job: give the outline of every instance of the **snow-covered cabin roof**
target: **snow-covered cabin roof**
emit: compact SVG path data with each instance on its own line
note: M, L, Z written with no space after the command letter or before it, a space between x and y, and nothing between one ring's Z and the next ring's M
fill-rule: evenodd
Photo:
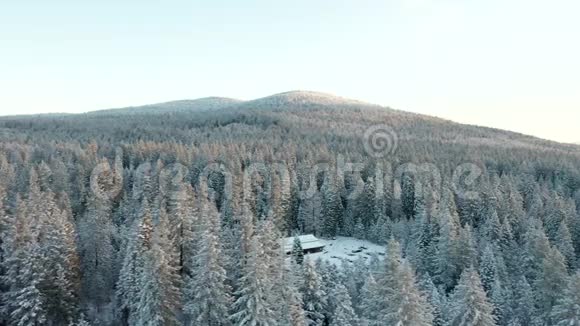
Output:
M300 240L303 250L307 250L317 248L321 248L325 247L325 243L311 234L305 235L297 236ZM285 251L287 252L291 252L293 248L294 242L295 237L289 237L284 239Z

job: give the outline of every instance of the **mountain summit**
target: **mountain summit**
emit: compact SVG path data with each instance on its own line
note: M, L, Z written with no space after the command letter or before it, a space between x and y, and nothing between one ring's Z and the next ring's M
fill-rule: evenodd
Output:
M90 112L89 114L161 114L166 113L189 112L210 111L227 108L232 109L236 108L241 109L270 109L274 110L278 109L299 108L326 107L343 107L348 106L355 107L379 107L376 105L370 104L365 102L324 93L311 91L295 90L276 94L252 100L246 101L225 97L208 97L190 100L179 100L154 104L102 110Z
M300 90L295 90L293 91L280 93L257 99L249 102L251 104L276 106L293 105L321 105L325 106L340 105L377 106L365 102L338 96L326 93Z

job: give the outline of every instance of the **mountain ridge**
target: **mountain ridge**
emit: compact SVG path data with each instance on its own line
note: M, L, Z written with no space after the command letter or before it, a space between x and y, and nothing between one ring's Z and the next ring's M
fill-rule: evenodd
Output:
M337 105L341 106L348 105L366 107L383 107L379 105L326 93L313 91L301 90L292 90L245 101L228 97L212 96L193 99L176 100L166 102L100 110L86 112L86 114L123 113L139 114L140 113L148 113L161 114L170 112L191 110L200 111L205 111L228 108L250 109L277 108L291 106L295 107L310 106L308 105L328 106Z
M92 111L87 112L84 114L108 114L112 113L116 114L120 113L129 114L138 114L142 113L155 114L172 113L186 111L190 110L195 111L204 111L213 110L243 102L243 101L237 99L225 97L212 96L195 99L191 99L177 100L151 104L147 104L138 106L133 106Z
M464 124L443 118L399 110L388 107L326 93L302 90L293 90L246 101L232 98L213 96L194 99L189 99L142 105L93 111L80 114L56 114L0 117L0 121L23 119L77 119L82 117L107 119L122 116L151 116L158 120L157 116L179 115L180 120L194 119L199 120L196 116L211 113L217 120L228 114L266 116L284 121L291 117L293 122L285 121L288 128L299 129L306 125L325 130L330 125L336 125L335 129L337 133L363 129L376 124L393 125L402 139L421 137L427 141L431 134L443 137L446 142L462 144L471 141L484 144L490 142L500 146L527 146L540 144L544 147L558 147L577 152L578 148L577 144L569 144L545 139L512 131L477 125ZM430 134L421 130L428 126ZM452 132L459 132L455 136Z

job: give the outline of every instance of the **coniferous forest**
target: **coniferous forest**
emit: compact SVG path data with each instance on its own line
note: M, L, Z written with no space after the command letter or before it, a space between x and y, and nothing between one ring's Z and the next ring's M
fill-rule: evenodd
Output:
M0 325L67 325L334 326L471 326L580 325L580 146L556 143L505 131L466 125L317 93L291 92L245 102L218 97L72 115L65 114L0 117ZM349 236L384 246L384 253L338 264L304 255L298 240L290 254L286 253L281 239L310 233L323 240Z

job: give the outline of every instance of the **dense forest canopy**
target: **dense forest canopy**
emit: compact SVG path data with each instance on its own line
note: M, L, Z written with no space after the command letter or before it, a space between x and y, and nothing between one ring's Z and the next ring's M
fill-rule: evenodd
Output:
M577 272L580 255L580 146L556 143L506 131L466 125L314 92L287 92L249 102L217 97L71 115L17 116L0 118L0 264L1 288L0 321L2 325L407 325L580 325L580 276ZM354 237L386 246L386 254L338 266L323 260L313 261L301 253L299 240L289 258L281 249L281 237L310 233L322 238Z

